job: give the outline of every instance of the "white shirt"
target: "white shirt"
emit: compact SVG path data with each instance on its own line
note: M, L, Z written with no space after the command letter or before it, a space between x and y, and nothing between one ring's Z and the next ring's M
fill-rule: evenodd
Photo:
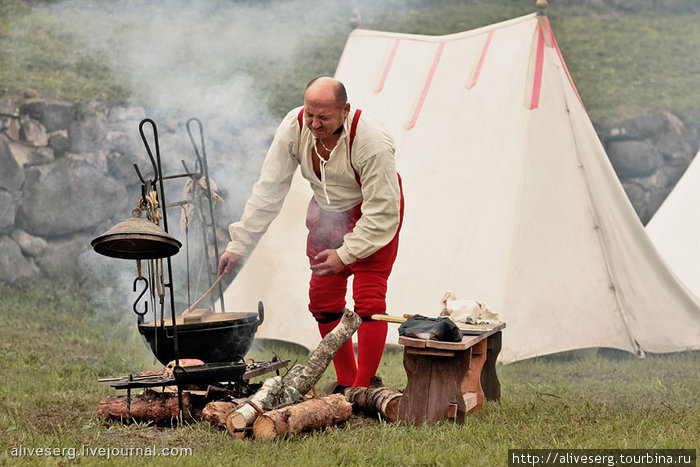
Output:
M343 245L336 251L344 264L349 264L360 258L369 256L390 242L396 233L400 219L400 202L401 196L396 168L393 139L381 126L363 114L359 120L352 150L352 165L348 156L350 127L354 111L350 111L343 124L343 131L325 164L323 181L315 174L313 164L315 138L304 123L300 135L298 117L301 107L289 112L278 128L262 167L260 178L253 187L253 191L245 206L241 220L228 226L231 239L225 250L245 256L250 253L279 212L290 187L295 170L300 165L302 176L309 181L316 200L322 209L337 212L347 211L362 202L362 215L352 232L345 235ZM356 183L355 169L360 176L361 186Z

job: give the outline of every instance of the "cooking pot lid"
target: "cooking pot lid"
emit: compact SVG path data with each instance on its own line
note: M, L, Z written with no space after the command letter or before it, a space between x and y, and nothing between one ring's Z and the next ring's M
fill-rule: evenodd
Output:
M92 240L91 244L96 253L111 257L126 259L155 259L168 257L178 253L181 243L158 226L146 219L136 217L124 220L116 225L100 236Z
M190 322L181 316L176 317L176 323L179 330L182 326L183 329L205 327L223 327L232 325L245 324L251 323L256 321L258 317L257 313L237 312L226 312L224 313L213 313L206 316L202 316L199 321ZM151 328L160 326L161 322L159 319L153 322L139 324L139 328ZM163 320L164 326L172 326L172 319L169 317Z

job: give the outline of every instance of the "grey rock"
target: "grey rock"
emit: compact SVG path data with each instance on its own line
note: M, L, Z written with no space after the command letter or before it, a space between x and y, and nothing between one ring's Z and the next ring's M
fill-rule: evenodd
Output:
M50 134L48 141L48 146L53 149L55 157L63 157L70 147L70 142L68 138L67 130L60 130Z
M20 248L14 240L6 236L0 236L0 281L4 281L12 283L20 279L24 279L38 276L41 273L32 260L28 259L23 256Z
M10 148L10 143L7 137L3 135L0 135L0 188L10 191L17 191L21 189L25 176L24 172L21 166L15 158Z
M672 190L672 187L662 187L660 188L653 188L649 193L649 200L646 206L644 217L640 216L640 219L643 224L646 224L668 196Z
M64 239L49 241L43 254L36 258L36 263L44 274L49 277L60 277L68 275L73 276L80 276L81 272L78 262L79 255L91 248L90 243L92 236L81 234Z
M46 237L60 236L90 228L124 210L126 200L126 191L123 185L101 173L95 167L80 161L64 158L40 167L32 167L27 170L27 178L17 217L18 225L31 234Z
M21 138L26 141L35 146L46 146L48 143L48 136L46 128L38 121L33 119L26 115L20 116L21 132Z
M11 154L17 164L21 167L28 165L33 158L32 154L35 149L35 147L25 142L10 142L8 146Z
M68 129L68 135L70 143L70 151L76 153L84 153L95 152L102 149L107 131L107 128L104 115L100 112L95 111L87 114L82 119L73 121Z
M654 146L647 141L613 141L607 145L606 150L610 160L617 173L620 178L639 177L649 175L663 165L663 157Z
M642 140L654 137L657 132L664 127L668 120L663 114L647 114L633 117L619 122L604 122L598 126L598 131L600 138L604 141L637 140Z
M0 115L5 116L19 117L20 111L21 99L14 97L5 97L0 99Z
M73 104L67 102L39 99L29 99L22 104L20 108L20 113L25 113L43 124L48 132L52 132L63 129L67 129L74 118L75 112L75 108Z
M19 246L25 255L31 257L36 257L41 255L47 247L47 242L43 238L34 236L20 229L15 229L10 236Z
M18 117L2 117L2 127L5 134L13 141L20 141L20 136L21 126Z
M657 182L654 187L661 188L667 188L672 189L676 184L683 174L687 168L687 166L681 166L665 165L659 169L656 173L657 177Z
M12 154L15 160L20 166L24 167L44 164L54 160L54 154L53 149L46 147L37 147L21 142L10 142L9 147Z
M16 199L11 194L6 191L0 190L0 234L6 234L12 231L14 227L17 204Z
M30 155L30 158L27 163L28 166L45 164L53 161L55 157L53 149L48 147L38 147L33 150Z
M623 181L622 185L631 203L640 219L649 215L645 207L648 205L651 193L639 184L633 182Z

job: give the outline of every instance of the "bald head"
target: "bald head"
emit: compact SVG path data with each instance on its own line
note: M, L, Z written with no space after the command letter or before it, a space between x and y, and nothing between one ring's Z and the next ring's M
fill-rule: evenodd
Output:
M305 91L305 100L310 98L314 100L322 99L325 100L332 99L338 107L343 108L347 101L347 93L344 84L336 79L329 77L316 77L307 84Z
M343 123L348 114L350 109L344 85L336 79L328 77L320 77L311 81L307 86L304 97L304 112L306 124L316 138L322 141L327 138L332 138L336 132L341 131Z

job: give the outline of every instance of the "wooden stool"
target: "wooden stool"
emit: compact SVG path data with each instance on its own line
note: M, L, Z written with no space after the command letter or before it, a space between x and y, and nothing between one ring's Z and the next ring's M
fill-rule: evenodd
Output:
M482 408L484 399L499 400L501 391L495 368L496 359L501 348L501 331L505 326L504 322L479 335L464 335L461 342L445 342L399 336L399 344L404 346L404 365L407 375L407 385L400 402L398 417L400 421L418 425L424 423L433 424L442 420L452 420L456 422L464 422L466 414L476 412Z

